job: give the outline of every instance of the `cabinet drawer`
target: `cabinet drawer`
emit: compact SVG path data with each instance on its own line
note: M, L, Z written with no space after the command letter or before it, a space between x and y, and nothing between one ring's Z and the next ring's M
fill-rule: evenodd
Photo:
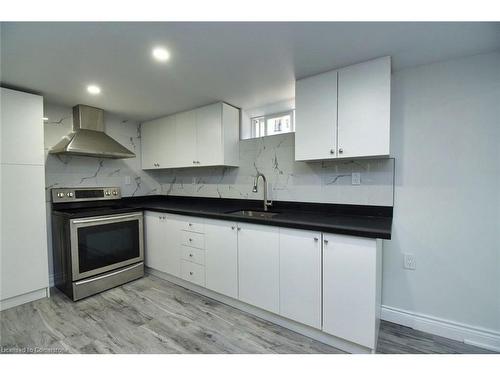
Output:
M184 260L181 260L181 278L196 284L203 286L205 286L205 270L204 266Z
M193 247L200 249L204 249L205 245L204 240L204 234L190 232L186 231L182 231L181 242L182 245Z
M187 246L181 246L181 255L182 259L196 263L201 265L205 265L205 250L195 248Z
M204 223L202 219L196 218L190 218L183 220L183 221L181 229L184 230L199 233L204 233Z

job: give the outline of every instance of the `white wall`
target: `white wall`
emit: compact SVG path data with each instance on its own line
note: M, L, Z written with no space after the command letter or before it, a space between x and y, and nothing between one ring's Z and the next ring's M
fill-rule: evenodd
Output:
M392 90L391 151L396 160L395 205L392 240L384 243L383 305L451 321L462 325L479 327L500 333L500 52L405 69L394 73ZM405 252L415 254L417 267L415 271L403 270L403 256Z

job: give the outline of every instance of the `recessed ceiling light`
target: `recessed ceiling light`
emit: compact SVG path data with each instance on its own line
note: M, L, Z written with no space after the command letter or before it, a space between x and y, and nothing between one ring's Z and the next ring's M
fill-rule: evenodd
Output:
M101 91L100 87L99 87L96 85L89 85L88 87L87 85L87 90L90 94L95 95L99 94Z
M165 62L169 60L170 56L170 54L168 50L162 47L157 47L153 49L152 54L155 59L161 62Z

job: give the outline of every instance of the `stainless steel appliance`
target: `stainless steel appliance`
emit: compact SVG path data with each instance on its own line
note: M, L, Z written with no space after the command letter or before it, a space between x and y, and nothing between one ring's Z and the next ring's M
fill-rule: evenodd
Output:
M110 188L60 188L51 190L52 200L52 228L55 280L56 286L75 301L88 296L141 277L144 273L143 212L136 209L124 207L118 203L122 193L118 187Z
M78 155L105 158L113 158L118 159L135 157L134 153L109 136L104 131L104 111L101 109L84 105L78 105L73 108L73 131L62 138L49 152L53 154L57 154Z

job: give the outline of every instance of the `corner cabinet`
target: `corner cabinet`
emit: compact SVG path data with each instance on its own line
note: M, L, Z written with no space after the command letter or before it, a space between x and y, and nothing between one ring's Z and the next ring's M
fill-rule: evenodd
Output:
M141 125L141 133L142 169L156 169L213 166L239 166L239 132L240 114L238 109L227 104L221 102L146 122Z
M389 56L335 70L296 81L296 109L295 160L301 161L364 157L380 157L389 155L390 131L390 107L391 61Z

